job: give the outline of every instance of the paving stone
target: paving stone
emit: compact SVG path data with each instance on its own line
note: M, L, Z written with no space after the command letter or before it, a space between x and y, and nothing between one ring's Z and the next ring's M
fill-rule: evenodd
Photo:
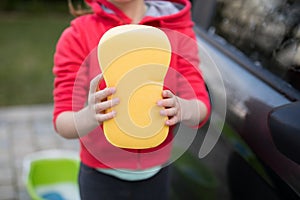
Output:
M54 131L52 123L52 111L53 109L51 105L39 105L35 106L20 106L16 107L0 108L0 200L29 200L31 199L26 189L23 179L23 161L25 156L37 151L49 149L58 149L79 150L79 144L77 140L67 140L61 137Z
M13 183L13 173L12 168L5 167L1 167L0 169L1 173L0 180L0 187L3 186L8 185L12 185Z
M7 125L5 124L1 124L0 127L0 138L1 140L4 139L8 138L8 134Z
M10 185L5 185L7 186L0 186L0 199L3 200L12 200L16 199L17 195L17 192L16 192L14 187Z
M8 168L12 167L11 160L10 161L10 156L6 153L4 153L0 152L0 172L2 173L1 169L4 168Z
M32 200L32 199L29 195L26 189L21 189L23 190L19 191L18 198L20 200Z

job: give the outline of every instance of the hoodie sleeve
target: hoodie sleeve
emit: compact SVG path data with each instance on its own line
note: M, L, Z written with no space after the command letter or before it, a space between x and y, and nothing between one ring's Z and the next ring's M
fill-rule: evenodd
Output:
M81 66L86 56L82 42L82 37L79 30L76 25L76 21L71 22L71 26L64 31L59 40L56 47L56 51L54 55L54 62L53 73L55 77L54 80L54 88L53 92L54 100L54 108L53 117L54 127L57 116L61 113L65 111L76 111L80 109L83 105L85 101L87 92L85 87L83 83L81 88L76 88L76 94L73 92L75 91L74 86L78 87L79 84L74 84L80 80L84 82L83 78L78 78L83 76L79 76L78 73ZM79 73L86 73L82 69ZM78 100L74 101L75 97Z
M172 87L169 87L176 95L182 98L187 99L197 99L203 102L207 108L208 113L205 119L199 125L199 127L206 123L210 115L211 109L210 101L208 93L202 73L199 67L200 62L199 57L198 46L196 40L195 34L191 26L183 29L178 32L171 31L168 35L172 45L172 51L173 53L171 63L171 72L170 70L166 82ZM176 80L174 83L174 79Z

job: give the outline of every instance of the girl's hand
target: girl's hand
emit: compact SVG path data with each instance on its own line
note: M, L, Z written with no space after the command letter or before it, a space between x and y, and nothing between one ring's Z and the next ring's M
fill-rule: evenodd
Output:
M170 118L164 123L168 126L170 126L174 125L182 120L181 111L181 107L179 97L178 97L175 95L169 90L164 90L162 93L162 95L163 99L158 101L157 104L157 105L166 108L162 110L161 109L160 113L162 116L166 116Z
M100 74L94 78L90 83L90 87L88 99L88 107L93 116L93 119L97 121L97 122L101 124L102 122L110 119L116 116L116 112L114 111L109 112L105 113L105 110L111 108L119 103L119 99L117 98L112 99L107 101L107 97L115 93L115 88L106 88L102 90L97 90L99 82L103 79L103 76L104 75Z
M103 111L114 106L118 104L119 100L116 98L111 100L107 100L107 97L115 93L115 88L106 88L103 90L97 91L98 85L103 78L102 73L93 79L90 83L90 88L88 98L88 105L82 109L76 112L72 111L66 111L59 114L56 120L56 131L62 136L66 138L74 138L83 137L91 131L95 129L99 124L106 120L113 118L117 112L113 111L106 113Z
M161 109L160 114L163 116L167 116L169 119L164 123L168 126L170 126L174 125L179 122L183 122L185 124L189 126L197 126L203 120L204 120L207 114L207 109L204 103L196 99L191 99L189 100L183 99L175 95L170 91L165 89L162 93L162 95L163 99L158 101L157 105L166 108L162 110Z

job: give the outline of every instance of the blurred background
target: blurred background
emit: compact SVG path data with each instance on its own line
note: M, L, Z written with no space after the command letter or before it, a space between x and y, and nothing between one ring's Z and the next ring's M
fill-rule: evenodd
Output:
M43 104L52 102L52 87L53 77L52 73L53 57L56 42L64 28L68 26L71 16L68 11L67 1L55 0L50 1L44 0L2 0L0 3L0 25L1 29L0 34L0 57L1 61L0 74L0 107L16 105Z
M52 103L52 99L53 75L52 76L53 55L55 48L55 44L64 28L68 26L72 17L68 11L67 0L2 0L0 3L0 25L1 29L0 34L0 57L1 61L0 74L0 107L15 105L22 105ZM225 38L236 46L254 60L266 66L274 66L270 70L281 76L287 76L287 71L299 71L299 15L299 1L293 0L267 0L253 1L237 0L231 1L223 0L213 1L218 3L213 24L214 31ZM79 5L84 6L83 0L72 0L75 6ZM294 78L296 80L288 81L296 87L300 87L298 81ZM207 24L209 20L201 19Z
M67 0L0 0L0 58L1 62L0 71L0 185L0 200L31 199L22 180L23 172L23 160L25 156L38 151L53 149L78 150L78 144L76 140L65 140L58 136L53 129L52 123L53 57L56 43L62 32L69 24L73 17L69 14ZM294 87L300 90L300 56L300 0L202 0L207 4L196 3L200 0L192 0L194 7L193 12L194 20L210 33L218 35L244 53L258 66L266 69L286 81ZM220 139L218 144L208 156L200 161L195 157L183 157L174 170L181 177L175 177L174 190L180 192L184 184L190 195L195 195L194 199L230 199L230 191L226 172L230 157L228 156L233 151L232 147ZM244 155L253 158L258 169L262 169L251 150L245 151L245 146L243 142L237 142ZM196 138L199 140L192 147L197 154L203 138ZM202 11L207 11L210 18L196 18ZM72 0L73 4L84 6L83 0ZM216 9L211 11L204 5L211 5ZM253 190L258 193L267 193L265 189L258 190ZM186 193L181 193L182 199L186 199ZM173 199L180 199L180 193L178 197ZM254 186L249 184L249 189ZM203 133L198 136L203 137Z
M56 43L61 33L69 24L72 17L68 11L68 7L67 0L0 0L0 58L1 62L0 67L0 176L0 200L13 200L18 199L27 200L31 199L26 189L23 177L24 173L24 158L32 153L46 150L57 149L72 150L76 151L78 148L78 142L74 140L66 140L58 136L53 129L52 122L52 102L53 76L52 72L53 62L53 57ZM72 1L77 4L76 0Z

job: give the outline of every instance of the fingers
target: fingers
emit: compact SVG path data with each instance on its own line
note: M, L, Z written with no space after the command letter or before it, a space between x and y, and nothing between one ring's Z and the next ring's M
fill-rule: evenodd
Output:
M162 95L164 99L158 101L157 104L157 105L166 108L162 110L161 109L160 114L163 116L167 116L168 118L169 119L165 122L167 126L171 126L176 124L176 123L180 122L181 117L180 109L180 105L178 99L178 97L168 90L164 90L162 93Z
M99 82L103 79L103 75L101 74L99 74L90 81L89 99L89 104L94 104L98 102L102 101L108 97L109 96L115 93L116 89L114 88L106 88L102 90L97 91L98 85L99 87Z
M100 113L119 104L119 99L117 98L113 98L115 99L100 102L95 104L94 107L94 109L96 113Z
M164 90L162 93L162 97L165 99L160 100L157 102L158 106L164 107L168 108L166 107L175 107L177 102L177 98L172 92L168 90Z
M114 111L113 111L106 113L100 113L95 115L97 116L95 116L97 121L100 123L101 123L107 120L114 118L116 116L116 112Z
M100 101L94 104L94 109L93 109L95 116L96 119L100 124L105 121L111 119L115 117L117 113L113 110L109 112L107 112L107 110L119 104L119 99L117 98L113 98L115 99ZM107 96L105 95L99 95L102 96Z
M175 96L170 90L165 90L162 92L162 96L165 98L169 98Z
M158 102L158 105L162 107L168 108L171 107L175 107L177 102L176 98L175 100L176 97L173 98L163 99Z
M96 120L101 124L103 122L107 120L111 119L115 117L117 113L113 110L109 112L105 112L109 109L119 104L119 100L118 98L114 98L114 99L102 101L95 104L94 105L94 111Z
M160 111L160 113L162 116L166 116L170 117L175 116L178 114L178 109L175 107L171 107L173 108L168 108Z
M110 100L107 100L107 97L115 93L115 88L106 88L106 89L96 92L94 96L95 96L94 112L96 113L96 120L101 123L102 122L112 118L116 116L116 111L106 112L105 111L119 104L119 100L118 98L114 98Z
M175 116L171 118L167 120L166 120L165 124L168 126L172 126L178 124L176 123L180 122L180 118L179 118L176 116Z
M116 91L116 89L114 88L106 88L102 90L100 90L94 93L94 97L97 103L98 102L105 100L108 97L115 93Z
M101 123L116 116L116 112L114 111L108 112L104 112L107 110L120 103L118 98L114 98L109 100L107 100L109 96L113 95L116 91L116 89L114 88L106 88L102 90L97 91L99 83L103 78L102 74L100 74L91 80L90 84L90 88L88 102L90 109L92 112L96 120L100 123Z

